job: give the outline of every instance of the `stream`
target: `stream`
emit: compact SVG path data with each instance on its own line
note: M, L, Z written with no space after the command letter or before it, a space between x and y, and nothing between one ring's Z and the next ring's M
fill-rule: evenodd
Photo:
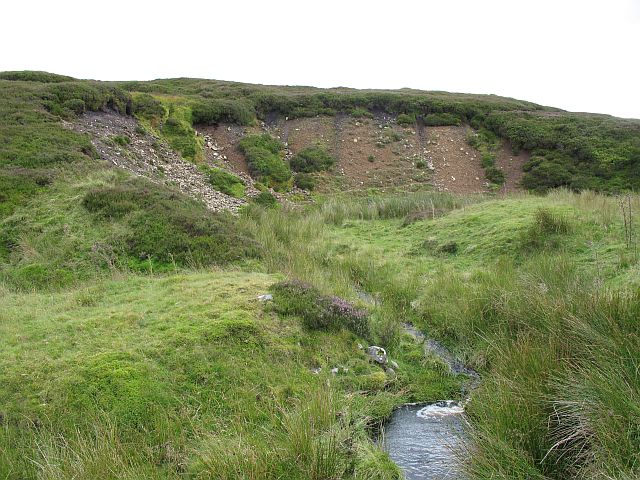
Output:
M460 452L464 450L465 432L463 427L465 419L463 406L468 398L471 391L480 384L480 375L462 363L446 347L435 340L427 337L419 330L409 323L402 323L403 331L413 337L415 341L422 344L425 355L433 355L447 365L451 373L465 375L469 380L463 384L462 396L464 400L460 403L452 400L446 400L430 403L404 405L396 409L385 423L382 434L378 439L393 461L399 466L407 480L463 480L462 464ZM360 299L372 305L380 305L379 299L368 293L357 289L357 293Z
M449 480L461 478L460 460L456 450L461 447L464 438L463 425L463 409L457 402L444 401L430 404L405 405L395 410L385 425L382 443L391 458L402 470L407 480Z
M408 404L396 409L385 424L381 440L384 448L392 459L402 470L407 480L450 480L463 478L460 453L463 449L465 440L463 403L449 400L425 404ZM424 352L438 357L447 365L452 373L467 375L468 379L463 388L463 397L468 398L469 392L479 384L480 378L478 374L464 365L445 347L433 339L426 338L424 334L409 324L404 324L402 329L423 344Z

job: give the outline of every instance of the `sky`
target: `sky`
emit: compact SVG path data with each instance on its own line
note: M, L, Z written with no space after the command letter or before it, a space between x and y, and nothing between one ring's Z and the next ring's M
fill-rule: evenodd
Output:
M0 37L0 70L41 70L78 77L105 80L141 80L176 77L193 77L267 84L367 88L404 88L498 94L574 111L587 111L640 119L640 0L443 0L439 1L373 0L271 1L227 0L154 2L140 1L8 0L2 3Z

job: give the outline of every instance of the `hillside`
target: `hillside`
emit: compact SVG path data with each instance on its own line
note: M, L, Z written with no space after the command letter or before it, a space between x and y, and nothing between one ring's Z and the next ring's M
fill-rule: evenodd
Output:
M399 480L403 475L377 440L394 408L409 402L460 401L466 413L468 441L458 455L469 478L568 479L605 478L630 479L640 476L640 375L638 217L640 206L640 121L571 112L495 96L407 90L391 91L262 86L210 80L176 79L141 82L96 82L40 72L1 72L0 77L0 403L0 477L8 479L126 478ZM446 357L416 340L418 334L438 344L465 368L452 368ZM373 345L386 348L386 364L368 352Z

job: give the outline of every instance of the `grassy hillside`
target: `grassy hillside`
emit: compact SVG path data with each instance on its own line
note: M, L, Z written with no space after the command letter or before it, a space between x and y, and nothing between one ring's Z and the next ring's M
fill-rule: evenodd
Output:
M144 82L91 82L40 72L0 72L4 120L2 136L15 138L2 147L1 156L12 159L13 166L43 167L76 156L83 145L78 145L69 152L53 151L33 164L33 149L46 143L70 145L81 140L64 137L51 123L58 117L68 117L86 110L95 110L109 105L125 113L133 112L161 134L186 158L196 160L201 156L202 146L194 134L193 125L225 123L248 125L259 119L267 120L275 116L300 117L342 113L360 117L379 110L401 116L404 121L432 125L467 123L476 128L486 128L511 143L513 148L531 151L533 155L525 167L523 186L537 192L565 185L573 189L590 189L615 192L638 188L640 184L640 121L619 119L604 115L568 113L522 101L490 95L477 95L409 90L389 91L265 86L196 79L173 79ZM26 184L11 196L29 194L35 181L21 176ZM26 142L23 137L34 137Z
M308 266L294 254L278 267L326 285L357 284L389 307L386 318L409 320L445 343L481 372L484 380L468 406L474 442L466 465L473 478L635 478L638 472L640 388L637 323L639 272L636 223L639 200L635 197L625 204L625 211L632 210L631 230L616 199L586 193L581 195L559 192L543 198L523 196L504 200L468 199L420 195L356 202L343 199L327 202L314 219L289 217L295 228L315 222L314 231L326 231L328 254L320 255L301 246L303 258L316 255L317 260ZM332 266L330 276L317 271L321 261ZM424 212L423 219L415 221L415 211ZM438 212L435 219L428 219L434 210ZM349 265L346 271L336 265Z
M323 90L301 87L270 87L190 79L110 83L86 81L40 72L0 72L0 383L0 477L9 479L118 478L234 478L397 479L400 472L371 440L384 418L400 403L460 397L462 381L402 331L406 321L445 344L483 377L467 408L472 442L465 462L471 478L637 478L640 474L640 341L637 330L640 276L637 245L640 198L567 189L535 194L457 196L423 189L414 193L357 191L315 198L315 203L279 204L267 192L235 215L211 212L170 185L153 183L102 163L89 138L66 127L82 112L108 108L138 117L141 129L167 142L187 160L201 164L203 144L193 129L207 123L249 124L278 115L293 116L346 114L359 119L381 110L400 116L404 124L466 123L532 152L523 183L536 192L563 185L609 192L637 188L640 121L566 113L511 99L439 92ZM261 174L281 186L292 182L279 146L258 139L247 145L257 166L275 167ZM382 344L398 366L390 372L368 360L364 347ZM256 296L270 292L274 301L260 302Z

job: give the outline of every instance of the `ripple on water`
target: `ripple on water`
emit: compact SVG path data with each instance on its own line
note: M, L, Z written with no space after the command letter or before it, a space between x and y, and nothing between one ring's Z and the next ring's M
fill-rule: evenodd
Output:
M463 438L463 407L453 401L444 401L426 405L405 405L394 412L384 429L384 445L390 456L402 469L407 480L452 480L461 478L460 460L456 453L456 449L462 446Z

